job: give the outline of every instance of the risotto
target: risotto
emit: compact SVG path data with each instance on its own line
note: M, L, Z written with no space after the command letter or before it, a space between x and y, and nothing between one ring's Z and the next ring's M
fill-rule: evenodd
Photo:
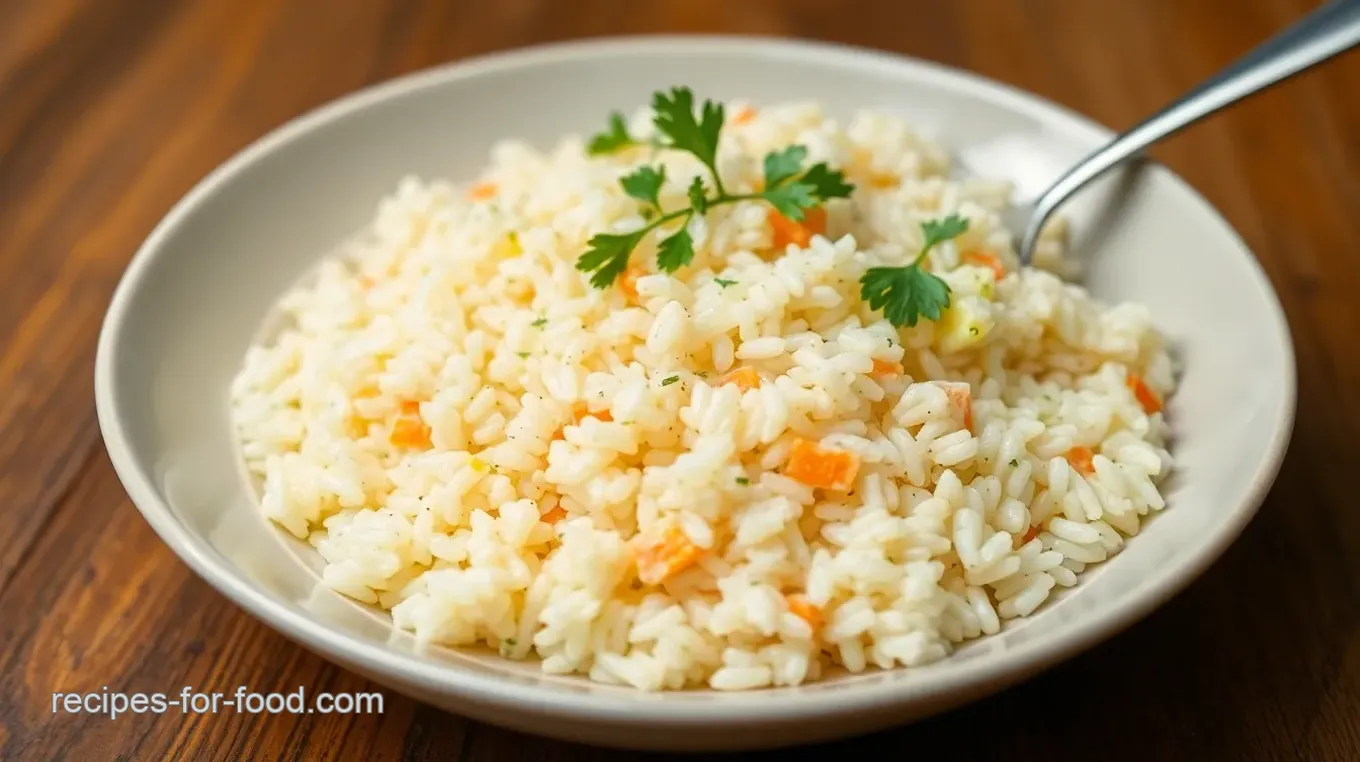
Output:
M278 305L287 327L248 352L230 398L243 459L261 486L262 513L319 552L326 586L382 610L423 643L491 647L508 659L539 659L543 670L654 690L704 686L725 691L800 684L836 671L923 665L1032 613L1117 551L1164 502L1157 485L1171 467L1161 406L1174 384L1171 362L1144 306L1103 304L1063 279L1063 227L1050 225L1031 268L1020 268L1001 218L1010 189L999 181L950 179L948 155L895 116L865 112L837 122L814 104L707 104L696 110L680 88L591 138L569 135L547 153L515 140L495 145L485 173L466 185L408 178L380 203L371 222Z

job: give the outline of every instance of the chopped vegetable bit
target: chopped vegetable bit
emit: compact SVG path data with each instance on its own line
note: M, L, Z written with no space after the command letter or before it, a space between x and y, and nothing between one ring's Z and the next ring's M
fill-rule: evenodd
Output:
M540 317L532 322L530 326L537 328L541 328L546 326L548 321L546 317Z
M735 479L737 485L743 486L747 486L751 483L749 478L742 476Z
M761 383L761 379L757 371L749 366L740 366L730 371L719 380L718 385L734 384L743 392L759 387Z
M419 414L419 402L411 401L402 402L402 412L394 421L389 437L390 443L397 447L413 449L428 449L432 446L430 438L430 430Z
M1041 530L1041 527L1037 525L1032 525L1021 539L1021 546L1028 543L1037 537Z
M657 585L696 563L702 551L692 543L678 526L672 525L636 536L628 543L634 554L639 579L646 585Z
M1009 461L1009 466L1016 469L1019 465L1019 460L1014 458Z
M496 184L491 182L481 182L472 186L468 191L467 196L470 200L479 201L491 199L497 194L498 188Z
M904 367L899 363L873 358L873 366L870 375L877 377L896 377L904 374Z
M1163 402L1146 384L1140 376L1130 372L1126 377L1126 384L1146 414L1151 415L1161 411L1163 407Z
M593 417L602 422L610 422L613 420L610 411L606 410L595 412L591 412L585 403L578 403L573 409L573 420L569 423L558 429L555 433L553 439L558 440L564 439L564 430L566 425L580 425L583 420L587 417Z
M639 295L636 287L637 281L640 276L645 275L645 272L636 268L629 268L624 272L619 280L620 290L630 304L639 304Z
M567 514L560 504L541 515L539 520L550 525L554 525L565 519Z
M1095 472L1093 462L1094 453L1090 448L1082 446L1072 447L1064 456L1074 470L1085 475L1089 475Z
M973 424L973 418L971 402L971 386L965 382L957 382L937 381L933 383L944 389L952 407L960 413L964 428L972 432Z
M672 375L662 380L661 386L664 387L671 385L679 381L680 377L677 375Z
M737 283L733 280L728 280L720 278L715 278L714 282L724 289Z
M792 594L785 597L789 611L805 621L816 635L823 622L823 617L821 611L807 600L803 594Z
M772 229L773 244L777 251L782 251L791 243L804 249L809 245L813 236L825 233L826 227L826 214L824 209L819 207L805 211L802 222L795 221L773 208L769 210L767 217Z
M992 271L995 277L998 281L1005 277L1006 272L1005 268L1000 258L995 254L989 251L974 251L964 255L963 260L966 263L988 268Z
M813 441L799 438L794 444L784 471L785 475L806 485L818 488L842 491L848 491L853 485L860 466L860 457L853 452L824 447Z
M741 125L752 121L755 117L757 112L752 106L743 106L733 115L731 123L734 125Z

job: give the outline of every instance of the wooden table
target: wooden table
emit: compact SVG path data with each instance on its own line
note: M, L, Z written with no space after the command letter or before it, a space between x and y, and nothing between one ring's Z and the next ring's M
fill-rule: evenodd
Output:
M1307 0L1015 0L838 2L834 0L488 0L484 2L333 0L0 0L0 759L327 759L616 760L634 755L562 744L482 726L386 692L385 713L370 715L128 715L117 719L52 712L53 691L174 691L187 684L203 690L358 691L378 688L306 652L242 613L189 572L142 521L115 477L100 440L93 409L91 367L97 331L110 293L130 256L161 215L210 168L285 120L355 88L428 65L536 42L616 33L719 31L814 37L878 47L968 68L1041 94L1114 126L1128 125L1316 4ZM972 759L1360 759L1360 520L1353 477L1360 471L1360 361L1351 348L1360 312L1360 53L1270 92L1159 147L1154 153L1208 196L1258 253L1288 312L1298 353L1300 402L1292 447L1274 491L1240 541L1189 591L1125 634L1015 690L931 721L812 752L905 754L961 742Z

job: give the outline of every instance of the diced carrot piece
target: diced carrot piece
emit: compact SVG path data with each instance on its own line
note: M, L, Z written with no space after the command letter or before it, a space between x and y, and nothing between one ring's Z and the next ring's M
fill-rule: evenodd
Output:
M639 296L636 285L638 278L645 274L644 271L634 268L629 268L619 277L619 287L629 303L634 305L639 304Z
M496 184L488 181L489 182L480 182L472 186L467 193L468 198L475 201L488 200L496 195L498 188Z
M734 384L743 392L759 387L761 383L761 379L757 371L749 366L740 366L730 371L719 379L718 386L729 384Z
M974 251L966 254L963 258L966 263L989 268L993 273L997 281L1002 279L1006 273L1005 268L1000 258L995 254L989 251Z
M1021 541L1022 546L1028 543L1037 537L1041 529L1039 525L1032 525L1023 537Z
M1140 376L1130 372L1126 377L1126 385L1132 392L1142 408L1149 416L1163 410L1163 403L1153 391L1148 387Z
M973 418L971 404L971 386L965 382L953 382L937 381L936 384L944 389L951 405L961 412L964 428L971 431L973 427Z
M648 585L656 585L696 563L702 551L692 543L678 526L671 525L657 532L638 535L628 543L635 556L639 580Z
M805 621L816 634L823 622L823 617L821 611L809 602L803 594L793 594L786 597L786 601L790 612L794 614Z
M1094 474L1094 468L1093 461L1094 453L1089 447L1079 446L1070 449L1064 456L1074 470L1085 475Z
M756 109L748 105L739 109L733 116L731 120L731 124L736 125L744 124L752 120L756 115Z
M578 425L587 417L593 417L603 422L610 422L613 420L610 411L604 410L597 412L591 412L585 403L577 403L573 409L573 421L570 425ZM558 429L554 436L554 440L559 440L564 438L565 425Z
M394 446L417 449L428 449L431 445L429 428L420 417L403 414L396 419L388 439Z
M419 416L420 412L420 402L417 400L405 400L400 403L400 409L403 416Z
M870 375L877 377L893 377L902 375L904 371L904 367L899 363L873 358L873 366Z
M791 243L804 247L808 246L813 236L824 233L826 229L826 212L821 206L816 208L804 210L804 220L795 222L771 207L768 216L773 235L773 243L776 249L782 250Z
M860 457L853 452L823 447L815 442L800 438L794 444L784 471L787 476L811 487L843 491L849 490L853 485L860 466Z
M559 504L540 516L540 520L550 525L554 525L566 518L566 512Z

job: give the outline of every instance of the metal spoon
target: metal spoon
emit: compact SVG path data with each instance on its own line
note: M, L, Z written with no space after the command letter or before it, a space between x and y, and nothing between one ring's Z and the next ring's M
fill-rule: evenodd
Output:
M1173 103L1081 160L1039 195L1033 204L1015 211L1025 231L1017 249L1021 263L1029 264L1042 227L1056 209L1075 193L1104 172L1137 155L1146 147L1249 95L1254 94L1333 57L1360 43L1360 0L1333 0L1259 46Z

